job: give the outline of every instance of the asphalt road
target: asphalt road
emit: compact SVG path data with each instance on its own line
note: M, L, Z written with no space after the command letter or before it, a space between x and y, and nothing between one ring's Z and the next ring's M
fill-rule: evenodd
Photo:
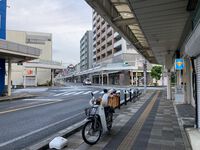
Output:
M52 88L46 91L41 92L39 97L28 99L24 99L16 101L8 102L1 102L0 105L0 150L18 150L26 147L38 142L47 137L78 122L83 120L85 117L84 112L84 108L89 107L89 101L91 97L90 93L93 92L97 98L102 95L102 89L97 87L77 86L71 86L73 87Z

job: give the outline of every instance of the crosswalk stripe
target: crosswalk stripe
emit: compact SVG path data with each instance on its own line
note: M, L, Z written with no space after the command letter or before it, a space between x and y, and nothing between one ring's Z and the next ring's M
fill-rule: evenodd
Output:
M103 92L103 91L99 93L101 94L105 93Z
M70 95L75 93L77 92L71 92L64 94L65 96Z
M64 92L62 93L56 94L53 96L58 96L63 95L68 92Z
M84 93L82 94L85 95L91 93L93 91L88 91Z
M72 95L78 95L84 92L85 91L83 91L79 92Z
M99 92L100 91L94 91L93 94L95 94Z

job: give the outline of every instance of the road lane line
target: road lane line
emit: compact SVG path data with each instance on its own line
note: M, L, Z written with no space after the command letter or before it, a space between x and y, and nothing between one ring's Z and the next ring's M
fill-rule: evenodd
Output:
M36 105L23 107L10 110L0 112L0 116L2 114L4 114L17 111L27 109L36 107L43 106L55 103L59 102L58 101L54 101L52 102L44 103Z
M81 112L77 114L67 118L51 124L44 127L28 133L13 139L6 142L0 143L0 147L2 147L17 141L21 139L25 138L33 134L35 134L42 131L43 130L50 128L61 123L74 118L81 115L82 114L84 113L82 112Z
M25 99L22 101L43 101L41 102L50 101L63 101L60 99Z
M14 109L28 106L35 104L41 103L38 101L34 101L36 102L31 102L24 104L21 105L8 107L8 109Z

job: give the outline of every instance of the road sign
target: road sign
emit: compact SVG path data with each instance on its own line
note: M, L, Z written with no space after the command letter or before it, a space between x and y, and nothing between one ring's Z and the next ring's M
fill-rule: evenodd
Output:
M175 69L178 70L182 70L184 67L184 60L182 59L176 59L175 62Z

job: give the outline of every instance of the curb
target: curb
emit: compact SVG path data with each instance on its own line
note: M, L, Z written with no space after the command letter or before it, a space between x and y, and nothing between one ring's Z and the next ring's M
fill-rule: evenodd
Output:
M60 131L53 135L48 137L49 138L46 138L40 142L28 147L23 149L24 150L45 150L49 149L49 142L54 138L58 136L60 136L66 138L78 131L82 128L85 123L85 120L84 120L82 121L81 121L65 129Z
M37 97L37 95L30 95L26 96L21 96L11 97L7 97L3 99L0 99L0 104L2 102L14 100L18 100L22 99L29 98Z

